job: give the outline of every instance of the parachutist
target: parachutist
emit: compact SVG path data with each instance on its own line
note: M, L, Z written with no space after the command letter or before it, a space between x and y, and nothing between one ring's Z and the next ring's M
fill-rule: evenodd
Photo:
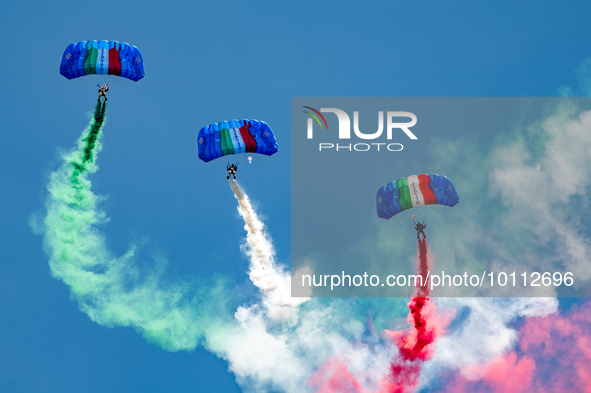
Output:
M236 172L238 168L237 165L233 164L229 164L231 165L227 165L227 169L228 173L227 179L228 181L233 174L234 181L236 178Z
M423 240L426 239L426 235L423 230L426 228L426 224L423 220L423 223L415 223L415 225L414 227L417 232L417 239L421 240L420 239L420 234L423 234Z
M109 84L108 86L105 82L102 87L97 84L97 85L99 88L98 93L99 91L99 96L97 101L100 103L100 99L104 96L105 100L104 99L105 103L107 101L107 97L106 93L109 89Z

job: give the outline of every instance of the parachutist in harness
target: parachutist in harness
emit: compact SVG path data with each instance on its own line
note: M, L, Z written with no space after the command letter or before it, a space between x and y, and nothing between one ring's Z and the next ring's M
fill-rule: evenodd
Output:
M236 172L238 168L237 165L233 164L229 164L228 166L227 164L227 168L228 174L227 179L228 181L233 174L234 181L236 178Z
M423 240L426 239L426 235L423 230L426 228L426 224L423 220L423 223L415 223L415 225L414 227L417 232L417 239L421 240L420 239L420 234L423 234Z
M109 89L109 84L108 86L105 82L101 88L101 86L97 84L97 85L99 88L98 93L99 91L99 96L97 101L100 103L100 99L104 96L105 100L104 99L105 103L107 101L107 97L106 93Z

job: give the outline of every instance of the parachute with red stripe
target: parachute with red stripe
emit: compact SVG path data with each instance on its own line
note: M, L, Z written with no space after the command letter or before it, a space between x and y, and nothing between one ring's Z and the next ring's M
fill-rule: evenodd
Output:
M201 129L198 135L198 148L199 158L205 162L233 154L254 153L270 156L274 154L278 151L278 145L274 134L268 124L263 121L242 119L242 120L223 121L218 123L214 123Z
M450 179L445 176L434 174L422 174L420 175L413 175L393 181L381 187L377 192L376 201L377 215L382 218L389 219L398 214L410 209L426 205L432 205L436 204L452 207L456 205L460 199L454 186Z

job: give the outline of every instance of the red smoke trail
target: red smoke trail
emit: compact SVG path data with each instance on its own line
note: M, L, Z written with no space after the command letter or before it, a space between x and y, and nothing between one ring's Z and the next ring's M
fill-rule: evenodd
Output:
M427 256L428 250L426 239L418 240L419 249L418 258L419 258L418 265L418 271L423 281L423 285L419 287L418 296L428 297L429 293L429 286L427 282L428 275L429 269Z
M428 327L426 319L428 315L424 314L423 311L429 299L429 287L427 282L429 266L428 268L427 251L428 253L426 239L419 239L418 268L418 272L422 279L422 286L418 286L417 296L412 298L408 304L414 325L415 330L402 336L398 337L397 342L400 352L400 356L405 360L410 361L414 361L418 359L423 361L429 359L429 354L426 347L434 341L434 331Z
M396 331L385 331L394 343L398 346L400 357L393 360L390 365L390 375L386 385L382 391L390 393L399 393L412 391L419 385L420 368L421 362L431 359L434 353L434 349L431 345L443 329L443 323L434 314L435 308L433 304L429 302L428 267L428 249L426 239L418 239L419 248L418 257L418 272L422 279L422 285L418 287L416 296L412 298L408 305L410 311L409 316L409 322L413 323L413 328L408 332Z
M428 249L426 239L418 240L419 249L418 254L418 273L423 278L422 285L418 287L416 296L412 297L408 305L410 311L408 319L413 326L408 332L384 330L386 334L399 349L399 355L390 364L389 374L379 381L379 393L404 393L413 392L420 382L421 363L432 358L434 351L432 344L441 333L449 321L442 318L435 314L435 306L429 302L429 286L427 280L429 268L428 261ZM378 393L374 390L364 388L357 378L350 371L344 359L334 357L324 362L308 381L308 386L317 389L315 393Z

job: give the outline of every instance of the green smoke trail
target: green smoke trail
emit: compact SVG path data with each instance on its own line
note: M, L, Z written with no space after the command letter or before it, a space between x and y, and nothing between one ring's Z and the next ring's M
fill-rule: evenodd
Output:
M100 140L105 119L106 104L98 103L95 109L93 118L78 140L76 149L62 154L63 163L60 168L51 174L48 188L47 213L41 224L35 226L35 219L31 220L31 226L44 237L44 250L48 256L52 276L68 285L72 297L92 321L107 327L122 326L133 327L147 340L156 344L169 351L190 350L196 347L211 329L218 329L230 317L226 303L228 298L221 279L205 282L201 280L170 282L162 278L166 261L156 258L157 268L147 273L138 269L133 260L138 248L133 244L123 256L116 258L107 249L105 238L96 227L108 221L106 214L97 207L102 198L92 193L89 175L97 171L96 158L102 148Z
M94 115L90 127L88 135L81 140L86 143L84 150L84 162L92 161L92 155L101 132L105 117L105 114L107 103L106 101L101 108L101 104L102 103L98 102L95 108Z

